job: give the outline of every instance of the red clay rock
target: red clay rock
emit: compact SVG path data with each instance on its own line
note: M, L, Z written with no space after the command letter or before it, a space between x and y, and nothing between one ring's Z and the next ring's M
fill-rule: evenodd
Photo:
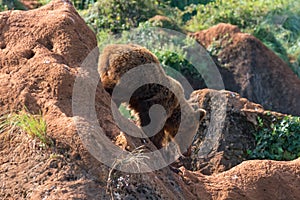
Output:
M225 85L225 89L231 91L236 92L253 102L258 103L265 107L266 109L288 114L300 116L300 80L292 71L289 66L274 53L265 46L257 39L255 37L239 31L238 27L228 24L220 24L205 30L190 35L208 49L215 48L215 60L223 79ZM196 88L202 88L206 86L200 86L200 85Z
M230 169L248 159L247 150L253 150L255 146L255 138L254 134L257 130L258 124L257 118L259 117L267 124L271 124L275 120L281 119L284 115L275 112L265 111L261 105L251 102L244 98L241 98L239 94L228 91L220 91L209 89L204 89L202 90L194 91L191 95L191 100L199 106L207 111L207 114L203 122L200 126L196 141L192 147L192 153L191 158L188 158L185 165L188 169L199 170L204 174L208 175L221 172Z
M218 174L210 176L205 176L198 172L191 172L182 168L184 180L188 182L190 190L195 194L197 194L197 199L239 199L243 200L270 199L291 199L295 200L299 198L300 194L300 159L288 162L278 161L258 160L246 161L228 171ZM198 191L205 188L206 192L210 194L209 198L203 191Z

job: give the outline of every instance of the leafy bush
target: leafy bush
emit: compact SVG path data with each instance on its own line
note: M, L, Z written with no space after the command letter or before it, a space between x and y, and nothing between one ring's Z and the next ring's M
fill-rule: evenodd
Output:
M45 121L42 117L41 115L32 115L25 111L22 111L18 113L11 113L7 115L4 115L0 117L0 133L7 132L11 133L17 131L22 131L34 138L38 138L44 145L52 145L53 141L47 136L47 125Z
M176 79L176 74L173 74L169 69L169 67L175 70L181 74L186 77L189 77L197 79L197 78L201 77L201 76L198 71L194 68L192 64L188 61L187 62L185 54L183 51L179 51L175 49L165 49L161 50L156 50L153 52L158 58L163 67L168 75Z
M119 106L119 110L120 112L125 118L130 119L135 121L136 119L137 121L135 114L134 116L129 108L128 109L126 105L122 104Z
M18 0L0 0L0 11L3 11L8 9L9 10L26 10L26 7Z
M286 116L282 120L272 123L270 127L266 126L261 118L258 118L259 123L259 127L258 131L255 135L256 143L256 148L250 153L250 157L256 159L262 159L285 160L292 160L300 157L300 117L296 117Z
M73 4L76 8L82 10L82 9L86 9L90 6L89 5L93 4L98 0L72 0Z
M182 10L184 10L185 7L190 5L193 4L195 5L200 4L204 4L204 5L210 2L215 1L213 0L164 0L161 2L168 3L170 6L175 7L176 7Z
M147 1L139 0L132 1L122 0L108 0L104 1L99 1L92 5L86 10L81 11L81 14L85 20L91 27L96 33L104 29L108 29L115 33L120 32L124 30L127 30L132 27L137 27L140 22L145 21L156 14L157 14L156 1L152 0Z
M0 12L3 11L5 11L7 8L6 9L5 5L0 4Z
M197 15L188 23L187 28L196 31L208 28L212 26L222 22L231 24L236 25L243 29L248 28L253 28L263 20L264 18L270 11L278 9L284 6L281 0L269 0L265 1L259 0L217 0L206 5L197 5Z
M88 9L90 5L94 4L97 0L71 0L75 8L79 10ZM38 0L38 1L41 5L45 5L49 3L52 0Z
M38 2L42 5L46 5L47 4L52 0L38 0Z

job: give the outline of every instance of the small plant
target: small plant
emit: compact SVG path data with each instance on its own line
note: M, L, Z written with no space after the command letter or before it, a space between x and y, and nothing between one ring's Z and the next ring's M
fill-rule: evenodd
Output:
M136 119L137 118L133 115L132 114L130 109L129 108L128 109L126 105L122 104L121 104L119 108L120 113L125 117L125 118L130 119L135 121Z
M53 145L53 141L47 135L47 125L45 121L42 117L41 115L33 115L25 111L21 111L17 113L11 113L0 117L0 133L6 132L8 133L12 133L17 131L22 132L24 132L31 136L31 137L39 139L44 145L49 145L49 146Z
M300 157L300 117L285 116L282 120L273 122L269 127L265 125L262 119L258 117L259 127L258 131L255 135L256 143L256 148L252 151L248 151L248 154L250 154L250 157L256 159L261 159L284 160L292 160Z

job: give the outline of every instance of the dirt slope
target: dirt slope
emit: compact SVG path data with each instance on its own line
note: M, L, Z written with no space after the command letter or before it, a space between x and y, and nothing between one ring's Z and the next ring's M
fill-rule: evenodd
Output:
M300 116L300 80L292 71L286 63L254 37L245 33L241 33L238 27L228 24L220 24L205 30L192 34L203 46L211 51L214 56L225 85L225 89L231 91L239 93L243 97L260 104L269 110L273 110L278 112ZM203 88L203 86L198 86L198 88Z
M74 81L82 62L88 54L96 45L96 37L79 16L69 1L54 0L49 4L36 10L26 11L10 11L0 13L0 113L7 112L14 110L19 110L26 106L30 112L35 113L41 112L47 121L48 127L47 133L55 142L54 146L44 149L40 147L40 143L24 133L6 133L0 135L0 199L111 199L111 195L116 199L231 199L267 199L272 195L273 199L280 199L284 196L294 200L299 194L299 160L292 162L250 161L238 166L227 172L211 176L205 176L198 172L193 173L182 168L182 173L176 174L168 168L149 173L135 174L113 171L109 193L106 192L108 176L110 169L95 159L86 149L80 139L73 121L72 106L72 96ZM98 120L108 137L114 142L120 132L113 120L110 107L110 98L99 82L96 90L95 103ZM284 184L282 193L276 193L280 184ZM129 139L123 139L127 142L133 142ZM270 184L264 187L265 182Z
M249 101L236 93L228 91L220 91L208 89L194 91L191 96L192 102L197 103L202 108L206 110L207 114L199 129L196 141L192 148L192 153L191 158L187 159L188 163L186 167L193 170L199 170L204 174L209 175L227 170L241 163L249 158L247 151L255 149L255 137L254 135L257 131L259 117L263 120L265 125L269 126L276 120L282 119L284 115L279 113L267 111L260 105Z
M236 199L240 200L273 199L279 200L280 199L299 199L300 193L300 159L288 162L270 161L265 160L259 161L246 161L228 171L211 176L205 176L198 172L192 173L188 171L184 171L185 181L189 183L189 186L194 193L197 194L197 199ZM202 196L200 191L203 187L211 196L208 198Z

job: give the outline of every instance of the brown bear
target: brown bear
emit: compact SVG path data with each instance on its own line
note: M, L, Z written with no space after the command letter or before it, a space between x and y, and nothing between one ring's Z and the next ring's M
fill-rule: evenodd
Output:
M132 92L129 101L129 108L133 110L138 118L138 123L142 128L150 124L156 118L151 118L149 114L150 108L154 105L161 105L165 111L165 119L156 119L156 122L165 122L163 128L155 135L149 135L150 139L158 149L166 145L171 140L173 140L179 130L188 135L182 135L179 139L188 141L191 143L194 136L197 131L200 120L202 120L205 115L205 111L201 109L194 110L185 99L183 89L180 83L174 79L166 75L157 58L157 57L145 48L134 44L115 44L106 46L100 56L99 63L99 70L102 84L106 91L112 95L114 90L115 86L123 85L119 91L125 91L133 85L136 80L127 79L122 81L122 76L127 73L137 79L144 80L146 84L142 85ZM126 96L129 93L124 93L113 99L116 103L118 107L120 103L125 102L122 95ZM132 69L138 69L138 67L143 67L142 70L135 71ZM182 121L186 123L180 127ZM176 141L174 142L178 143L181 141Z

